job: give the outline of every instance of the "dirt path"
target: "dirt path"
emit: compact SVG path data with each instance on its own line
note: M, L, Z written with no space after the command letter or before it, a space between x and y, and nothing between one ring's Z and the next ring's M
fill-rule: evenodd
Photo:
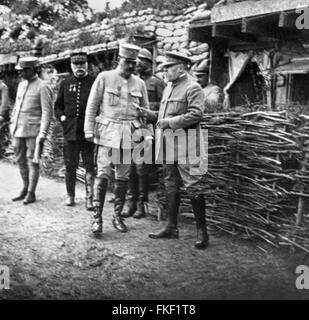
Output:
M147 234L164 226L164 221L159 222L150 217L143 220L127 219L129 233L121 234L114 229L111 222L112 204L107 202L104 215L104 235L102 239L94 239L90 233L90 214L84 209L83 194L83 186L79 184L77 192L77 206L69 209L63 205L65 198L65 190L64 183L40 177L37 193L38 202L26 206L21 203L13 203L10 199L20 191L20 181L17 167L0 161L0 264L10 267L10 290L0 290L0 299L188 299L309 299L309 290L296 290L295 285L295 267L300 264L309 265L309 260L301 254L295 255L271 251L265 253L258 249L255 243L240 241L232 237L212 235L210 247L204 251L193 250L195 228L191 221L180 221L180 240L151 240Z

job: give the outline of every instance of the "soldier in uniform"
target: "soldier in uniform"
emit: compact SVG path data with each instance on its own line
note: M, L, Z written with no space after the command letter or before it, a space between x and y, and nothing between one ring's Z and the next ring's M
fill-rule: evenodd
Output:
M0 78L0 125L8 118L9 108L9 99L8 88L6 84Z
M102 233L102 212L104 204L108 180L111 175L111 163L115 165L114 208L113 225L119 232L127 232L127 228L123 221L122 212L124 204L130 172L131 162L127 163L124 161L113 161L111 154L119 155L124 159L129 153L130 161L133 145L132 141L127 141L142 125L138 118L137 105L142 107L149 108L146 85L143 80L133 74L135 70L138 55L140 48L131 44L124 43L120 45L119 54L119 66L114 70L101 72L97 77L92 87L87 104L84 130L86 138L90 139L94 139L94 143L98 145L97 156L97 174L95 179L94 192L94 214L92 222L92 230L95 235Z
M156 122L156 134L155 138L156 148L156 161L163 160L164 181L167 194L167 209L168 221L166 226L161 231L149 235L152 239L167 238L178 238L179 234L177 224L180 201L180 183L182 181L190 197L191 203L196 221L197 229L197 240L195 244L196 248L201 249L206 248L208 241L205 212L205 202L202 182L206 169L204 159L204 147L200 125L203 115L203 103L204 97L202 89L199 84L189 77L187 71L187 66L190 60L185 54L173 52L166 52L166 62L162 65L164 69L166 80L169 82L164 92L159 112L142 110L142 115L146 116L149 121ZM184 144L179 146L172 139L164 138L167 129L168 130L183 139ZM199 157L192 157L198 149ZM171 159L170 154L177 155Z
M192 70L193 74L196 78L198 83L200 84L203 89L204 95L205 96L204 103L205 107L204 111L207 112L213 111L211 112L218 111L222 105L224 96L223 91L219 86L218 86L209 82L209 69L208 60L206 59L201 62Z
M20 71L21 76L24 80L19 83L17 91L16 100L12 113L11 120L11 132L13 139L13 143L16 159L24 185L20 194L11 200L16 201L24 199L24 204L28 204L36 201L35 192L39 176L39 164L32 161L37 148L41 149L40 147L46 138L53 112L53 93L49 85L38 77L38 69L39 63L37 57L26 57L20 59L15 69Z
M133 162L131 168L127 201L128 199L128 206L126 211L122 215L126 218L132 216L135 218L142 218L146 216L145 209L145 205L148 201L148 175L150 167L148 164L134 164ZM162 95L165 85L164 81L152 74L152 67L153 59L150 51L144 48L139 51L137 66L137 72L140 78L145 81L148 95L150 110L158 111L162 97Z
M87 210L93 210L93 186L95 173L94 166L94 143L85 139L84 130L85 113L88 97L95 78L88 74L88 69L87 54L84 52L73 52L70 58L73 75L61 82L57 98L55 104L55 114L62 124L64 136L64 158L66 170L65 179L67 193L66 206L73 206L75 203L75 195L76 173L79 163L79 158L81 154L85 171L85 177L86 199L85 205Z

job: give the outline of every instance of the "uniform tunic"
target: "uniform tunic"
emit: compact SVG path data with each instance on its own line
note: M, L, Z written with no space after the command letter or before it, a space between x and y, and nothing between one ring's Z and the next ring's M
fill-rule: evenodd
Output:
M135 104L145 108L149 108L146 85L139 77L132 75L127 79L123 78L120 74L120 68L114 70L102 72L98 75L92 87L87 104L84 130L86 134L93 134L95 144L99 145L97 159L97 176L105 176L109 177L111 174L111 170L110 166L111 160L109 153L111 149L120 151L125 149L127 155L134 146L136 136L135 133L143 126L138 119L138 115ZM114 162L116 170L116 179L128 179L130 172L130 163L124 163L121 160L116 163Z
M12 112L10 129L13 137L13 142L17 164L25 168L28 159L32 159L35 151L36 137L40 135L42 137L46 136L47 134L52 117L53 95L52 89L47 82L42 80L37 75L32 78L33 79L21 81L18 86L15 104Z
M9 101L8 88L4 82L0 80L0 116L4 118L7 118L9 109Z
M81 140L85 140L84 135L84 127L85 113L88 97L93 83L95 79L93 76L88 75L83 78L77 78L73 75L66 79L61 82L57 98L55 104L55 116L60 120L61 116L64 115L66 116L66 120L62 123L64 135L64 139L70 141Z
M205 145L204 136L200 126L200 121L202 120L204 108L204 96L202 87L186 74L180 77L175 81L169 83L164 92L160 108L158 113L153 113L152 120L168 119L170 130L169 128L164 130L157 128L155 137L156 149L156 161L163 161L165 174L165 184L168 192L179 191L180 183L180 177L186 188L195 188L196 193L201 191L201 186L199 183L206 172L207 164L205 153ZM173 136L177 136L176 140Z
M93 83L95 79L93 76L88 75L82 78L77 78L73 75L61 82L57 98L55 104L55 115L61 122L63 128L64 140L64 158L67 172L75 172L75 171L79 164L79 155L82 154L83 165L87 172L94 172L94 143L85 140L84 130L85 113L88 97ZM65 121L61 121L60 119L63 114L66 118Z

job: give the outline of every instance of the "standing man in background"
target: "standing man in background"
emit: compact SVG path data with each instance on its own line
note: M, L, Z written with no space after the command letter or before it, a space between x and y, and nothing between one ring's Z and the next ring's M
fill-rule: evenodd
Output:
M122 214L125 218L133 216L133 217L138 219L146 216L145 208L148 202L148 178L149 170L151 165L147 164L132 164L130 174L128 196L127 198L128 202L127 210ZM159 110L160 104L165 86L164 81L152 74L153 58L149 50L143 48L139 51L137 66L137 72L140 78L145 82L147 90L150 110L157 111ZM154 147L153 149L153 156L154 154Z
M85 205L87 210L93 210L93 186L95 173L94 164L94 143L85 139L84 130L85 113L88 97L95 78L88 74L88 69L87 54L84 52L73 52L70 58L73 75L69 77L61 82L57 98L55 104L55 115L62 124L64 136L64 158L66 170L65 179L67 194L65 205L70 206L75 206L75 200L76 170L78 169L80 154L82 155L83 164L86 172L85 175L86 200Z
M39 63L37 57L26 57L20 59L15 69L19 71L23 79L18 86L15 105L12 112L11 121L11 134L13 138L13 143L16 159L24 185L20 194L11 200L16 201L23 200L25 205L36 201L35 192L39 177L39 163L34 163L33 158L37 148L42 149L42 145L46 137L52 117L53 111L53 93L49 85L38 77L39 69Z
M209 80L209 67L208 60L206 59L199 63L196 67L192 69L193 74L203 89L204 95L205 96L204 101L204 112L214 112L219 111L222 107L223 100L224 96L223 91L218 85L212 84Z
M125 200L130 172L131 163L128 163L122 160L127 156L132 160L131 155L134 144L131 137L142 128L142 124L138 119L138 112L136 106L140 106L149 109L146 85L140 78L134 75L138 55L140 48L132 44L122 43L119 49L119 66L114 70L101 72L97 77L92 87L89 97L87 105L84 130L86 139L94 139L94 143L98 145L97 156L97 174L95 179L94 192L94 214L92 222L92 232L96 235L102 233L102 213L104 204L108 181L111 175L111 162L115 165L114 208L113 225L119 232L127 232L127 228L123 221L122 212ZM111 154L119 155L119 161L112 161Z

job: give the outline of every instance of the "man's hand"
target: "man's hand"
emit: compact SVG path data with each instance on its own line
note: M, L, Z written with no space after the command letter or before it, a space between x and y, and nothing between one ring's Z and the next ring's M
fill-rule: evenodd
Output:
M64 115L63 114L60 118L60 121L63 122L66 120L66 116Z
M0 126L4 121L4 120L3 116L0 116Z
M169 124L169 120L167 119L160 119L156 124L157 127L161 129L163 129L170 128Z
M93 141L94 135L93 133L85 133L85 139L91 141Z

